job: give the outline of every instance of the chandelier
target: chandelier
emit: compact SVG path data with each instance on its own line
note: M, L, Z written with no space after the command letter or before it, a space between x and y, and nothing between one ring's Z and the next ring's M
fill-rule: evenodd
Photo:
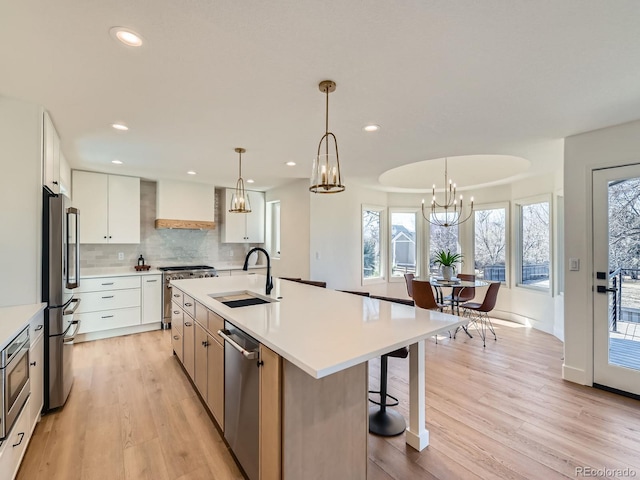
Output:
M325 133L319 142L317 154L313 162L310 191L314 193L338 193L344 191L345 187L341 181L341 177L337 141L335 136L328 128L329 93L335 91L336 87L336 83L330 80L320 82L319 87L320 91L326 94L325 127ZM333 140L335 154L330 154L329 144L330 138ZM324 143L324 153L321 153L323 145Z
M425 201L423 198L421 207L423 217L430 223L436 226L445 227L449 227L456 226L468 220L473 215L473 197L471 197L470 204L470 211L465 217L464 213L463 198L462 194L456 201L456 184L449 178L447 187L447 179L448 175L447 158L445 159L444 182L445 180L444 197L441 204L436 199L436 185L433 183L432 192L432 199L430 207L425 207Z
M251 207L249 197L245 191L244 182L242 176L242 170L241 155L247 151L243 148L235 148L235 152L239 153L239 177L237 181L235 190L232 195L229 213L251 213Z

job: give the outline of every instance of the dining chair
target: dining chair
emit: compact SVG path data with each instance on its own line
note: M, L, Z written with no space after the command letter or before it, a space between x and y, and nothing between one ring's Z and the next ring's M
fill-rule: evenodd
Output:
M430 282L426 281L419 281L414 279L412 282L413 299L416 307L426 309L443 311L445 306L437 301L434 294L433 288ZM436 334L436 344L439 342ZM451 334L449 331L449 338L451 338Z
M412 283L413 280L415 275L412 273L405 273L404 276L406 284L407 292L410 298L413 296Z
M494 340L497 340L495 330L488 314L495 308L498 292L501 284L499 281L490 283L482 303L472 302L467 302L459 306L463 309L463 315L469 318L469 324L473 323L478 333L481 337L483 341L483 347L486 347L486 330L489 329L494 336Z

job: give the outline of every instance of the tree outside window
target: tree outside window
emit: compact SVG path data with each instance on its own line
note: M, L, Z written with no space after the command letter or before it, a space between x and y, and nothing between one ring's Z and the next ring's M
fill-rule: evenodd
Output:
M520 284L548 289L550 274L549 270L550 262L550 224L549 201L520 205L521 234L520 243Z
M363 208L362 215L362 227L363 243L362 247L363 255L363 279L383 278L382 264L382 254L383 246L381 234L382 234L382 211Z
M474 240L474 252L475 272L478 278L493 281L506 282L506 208L494 208L492 209L476 210L474 213L474 227L475 231Z
M417 265L417 245L416 212L400 212L394 211L390 213L391 235L390 249L391 265L391 277L401 277L406 273L416 273Z
M460 253L460 248L458 239L459 235L459 227L457 226L443 227L438 225L430 224L430 231L429 266L432 274L438 274L439 270L438 266L433 264L436 257L436 252L443 250L445 251L449 250L453 253ZM445 221L445 214L436 213L434 216L442 221Z

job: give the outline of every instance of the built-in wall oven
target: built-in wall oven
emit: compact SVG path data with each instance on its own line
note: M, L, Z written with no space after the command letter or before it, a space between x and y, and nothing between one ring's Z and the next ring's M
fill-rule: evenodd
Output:
M28 399L30 392L29 367L29 328L27 327L0 352L0 361L2 388L2 409L0 421L0 438L4 439L9 433L22 408Z

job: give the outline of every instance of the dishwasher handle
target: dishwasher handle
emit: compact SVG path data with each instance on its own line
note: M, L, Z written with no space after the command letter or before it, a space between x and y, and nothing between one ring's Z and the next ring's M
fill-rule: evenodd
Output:
M255 351L250 351L245 349L234 341L229 335L229 332L225 330L218 330L217 334L242 354L246 359L253 360L259 358L259 352Z

